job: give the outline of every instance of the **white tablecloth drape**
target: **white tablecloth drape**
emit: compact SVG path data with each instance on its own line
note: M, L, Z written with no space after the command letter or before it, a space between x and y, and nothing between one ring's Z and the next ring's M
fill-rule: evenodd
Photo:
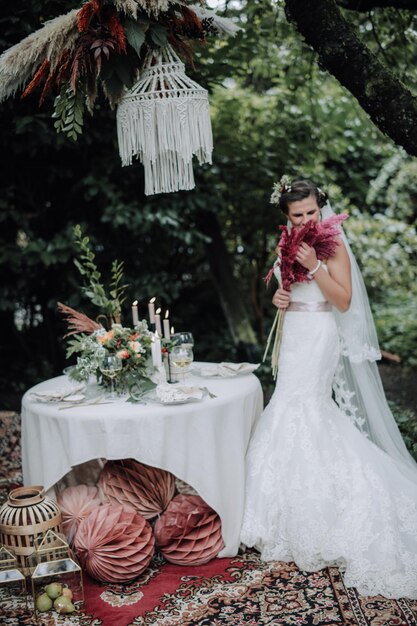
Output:
M244 460L252 428L262 409L263 399L259 381L253 374L229 379L202 379L197 377L187 378L187 383L208 387L217 397L212 399L207 396L200 402L170 406L149 403L145 405L127 403L124 399L118 399L110 404L78 407L60 410L61 405L32 402L29 397L31 392L61 387L69 381L63 375L36 385L24 395L22 403L22 459L24 483L43 485L47 491L75 466L94 459L118 459L133 458L146 464L167 470L193 487L199 494L220 516L225 547L219 556L235 556L239 546L239 535L244 503L245 466Z

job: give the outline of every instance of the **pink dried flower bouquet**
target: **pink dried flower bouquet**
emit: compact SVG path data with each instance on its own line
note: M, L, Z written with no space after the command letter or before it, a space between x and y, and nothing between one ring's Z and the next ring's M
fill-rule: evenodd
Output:
M297 261L296 257L300 244L303 242L315 249L318 260L324 261L333 256L339 244L340 228L343 221L347 219L348 215L344 213L339 215L333 215L316 224L310 221L300 228L288 228L288 226L280 226L281 234L278 244L279 252L279 258L277 262L280 268L282 288L289 291L292 284L311 280L308 270ZM284 309L278 309L267 343L263 359L265 360L275 330L275 336L271 358L271 363L274 380L277 376L279 351L281 341L284 316ZM275 263L264 279L268 286L273 275L276 264Z

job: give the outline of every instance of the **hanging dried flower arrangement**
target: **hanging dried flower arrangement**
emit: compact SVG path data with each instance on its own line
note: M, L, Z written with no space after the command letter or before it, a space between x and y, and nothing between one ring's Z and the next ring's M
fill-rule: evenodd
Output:
M190 5L181 0L88 0L81 7L45 23L43 27L0 55L0 102L23 88L22 99L38 90L41 105L49 92L56 92L53 116L56 130L75 140L82 133L85 111L93 114L99 86L113 109L123 100L124 114L132 87L135 96L139 84L143 95L144 90L143 73L148 73L152 64L159 63L164 71L164 59L174 59L177 73L184 82L189 96L192 83L197 96L195 100L207 100L207 92L185 76L184 67L179 57L192 61L191 44L195 41L204 42L209 35L234 35L238 29L231 21L199 5ZM145 164L146 194L189 189L194 186L191 161L194 153L200 162L211 162L211 129L207 106L194 107L188 97L189 111L196 115L197 107L203 117L187 129L188 137L193 137L193 146L178 147L175 140L163 143L157 125L161 119L161 98L172 104L175 88L179 84L169 69L171 90L164 87L165 80L159 81L160 92L146 99L154 104L153 122L147 126L148 137L137 137L143 130L131 120L129 125L132 143L139 147L132 150L129 158L124 158L125 150L120 146L123 165L130 164L132 155L137 157ZM179 138L181 131L177 116L173 112L178 103L170 111L171 123L167 133ZM140 149L141 144L153 145L152 155ZM133 118L139 114L130 106ZM202 138L194 140L197 133Z

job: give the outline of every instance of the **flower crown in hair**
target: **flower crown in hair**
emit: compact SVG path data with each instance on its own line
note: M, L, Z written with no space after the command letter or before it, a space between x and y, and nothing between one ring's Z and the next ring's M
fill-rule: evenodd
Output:
M278 183L273 183L273 192L270 199L271 204L279 205L281 196L284 192L285 193L291 192L291 181L288 175L283 175Z

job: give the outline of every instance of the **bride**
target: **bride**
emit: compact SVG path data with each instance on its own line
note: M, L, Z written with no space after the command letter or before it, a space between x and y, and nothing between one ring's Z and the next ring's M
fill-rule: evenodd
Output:
M342 231L336 253L325 263L318 262L314 248L301 243L296 259L311 273L309 282L293 284L290 293L279 287L272 300L276 307L286 310L278 367L276 388L253 433L247 456L247 487L241 541L258 549L263 560L294 561L301 570L314 571L332 565L341 567L346 586L356 587L363 595L383 595L390 598L417 598L417 465L407 451L386 401L375 361L380 355L375 330L363 281L347 240ZM299 228L309 220L317 222L333 214L325 194L310 181L300 180L292 183L284 182L274 196L292 228Z

